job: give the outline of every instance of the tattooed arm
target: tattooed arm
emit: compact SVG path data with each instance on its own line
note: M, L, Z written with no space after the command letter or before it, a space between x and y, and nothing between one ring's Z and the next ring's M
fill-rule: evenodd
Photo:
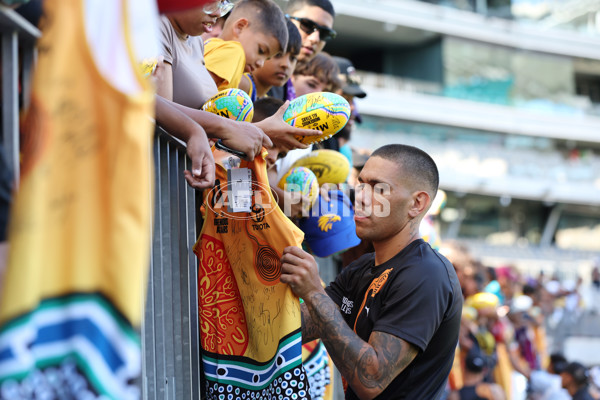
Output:
M282 258L282 269L281 282L289 284L294 292L305 300L302 306L302 325L303 341L308 341L318 337L322 339L337 368L357 395L362 399L371 399L379 395L399 373L403 371L417 355L418 349L413 345L393 335L376 331L371 334L368 343L363 340L347 325L340 312L338 307L329 297L321 286L316 263L311 255L296 247L287 247Z
M302 342L307 343L316 339L320 337L317 325L314 323L305 303L301 304L301 318L302 326L301 324L302 334Z
M418 349L413 345L391 334L375 331L370 335L368 343L364 341L347 325L335 303L324 293L313 293L309 298L304 299L307 308L318 331L321 338L340 373L347 381L357 395L362 399L371 399L379 395L390 383L397 376L411 363L418 353Z

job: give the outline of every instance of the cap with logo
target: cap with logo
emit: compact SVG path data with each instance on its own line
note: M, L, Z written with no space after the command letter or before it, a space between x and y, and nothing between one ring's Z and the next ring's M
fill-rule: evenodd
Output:
M367 94L360 86L361 80L357 73L355 68L350 60L346 58L334 56L334 59L338 65L340 72L340 79L343 85L342 90L344 94L351 95L359 98L363 98L367 96Z
M356 227L354 221L354 209L348 197L342 191L336 190L329 192L330 200L328 203L321 195L310 211L308 217L302 218L299 222L299 227L305 234L305 240L314 254L319 257L326 257L359 244L361 240L357 236L355 231Z

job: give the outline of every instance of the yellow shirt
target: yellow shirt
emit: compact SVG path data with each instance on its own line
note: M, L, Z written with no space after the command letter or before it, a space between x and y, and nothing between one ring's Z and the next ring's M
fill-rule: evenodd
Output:
M218 86L219 91L230 88L238 88L240 81L245 70L246 60L245 53L241 43L234 41L225 41L219 38L211 38L204 42L204 56L206 68L211 72L223 80Z
M110 37L123 40L126 64L120 69L127 71L138 90L131 95L120 91L100 73L87 39L84 19L83 0L46 0L44 4L43 33L38 43L39 54L32 80L32 99L23 130L23 161L20 186L15 198L11 217L9 261L0 303L0 354L11 355L0 359L0 386L8 379L26 386L28 380L20 381L34 370L59 370L64 363L75 363L78 371L98 397L110 399L132 399L132 381L141 379L141 346L137 331L141 324L148 267L151 230L152 168L153 92L134 59L127 22L127 1L122 2L122 9L114 12L122 18L122 30Z

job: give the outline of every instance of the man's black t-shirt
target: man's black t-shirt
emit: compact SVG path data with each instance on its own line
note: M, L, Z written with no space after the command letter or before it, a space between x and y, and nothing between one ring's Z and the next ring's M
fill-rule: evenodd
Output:
M326 290L328 294L339 306L342 314L348 324L363 340L368 341L372 330L392 334L416 346L420 351L411 364L393 380L377 399L438 399L443 392L453 361L458 338L462 308L462 296L457 276L451 263L433 249L422 238L412 242L394 257L381 265L375 266L374 253L366 254L343 269L336 279ZM345 399L359 399L349 386Z

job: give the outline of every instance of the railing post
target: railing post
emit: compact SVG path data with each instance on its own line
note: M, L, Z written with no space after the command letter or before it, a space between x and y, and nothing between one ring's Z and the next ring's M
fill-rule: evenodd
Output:
M7 159L13 170L14 177L13 181L17 186L19 174L19 109L18 76L18 36L16 31L8 33L2 33L1 42L2 66L2 129L3 135L2 142L4 145Z

